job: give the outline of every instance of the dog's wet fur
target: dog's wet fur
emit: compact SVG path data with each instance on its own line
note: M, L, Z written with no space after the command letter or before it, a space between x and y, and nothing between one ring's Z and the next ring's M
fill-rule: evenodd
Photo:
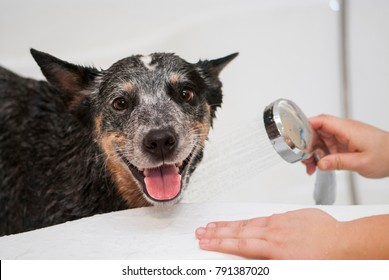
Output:
M120 60L106 70L75 65L31 48L31 53L41 69L48 82L23 78L5 69L0 67L0 235L14 234L106 212L143 206L173 204L179 201L192 173L201 159L204 145L216 111L223 101L219 73L237 54L214 60L205 60L192 64L171 53L154 53L147 56L135 55Z

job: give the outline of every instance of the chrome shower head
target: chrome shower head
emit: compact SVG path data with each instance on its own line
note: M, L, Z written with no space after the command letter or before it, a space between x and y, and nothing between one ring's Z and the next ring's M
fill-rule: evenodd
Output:
M271 142L277 153L286 161L292 163L314 157L316 162L329 153L328 149L314 129L311 126L308 119L298 106L292 101L285 99L278 99L265 108L263 115L264 122L266 131ZM318 170L314 190L314 199L317 204L333 204L335 200L336 184L335 172L331 171L324 171Z
M311 126L308 119L298 106L292 101L285 99L279 99L266 107L264 111L263 116L266 131L271 142L274 148L281 157L288 162L292 163L310 158L311 156L315 156L317 160L329 153L328 150Z

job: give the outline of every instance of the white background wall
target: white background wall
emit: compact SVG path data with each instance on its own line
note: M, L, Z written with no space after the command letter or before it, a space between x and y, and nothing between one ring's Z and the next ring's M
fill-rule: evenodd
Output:
M351 105L351 111L352 117L379 127L389 132L389 19L389 1L381 0L351 0L349 4L349 55L350 77ZM360 204L389 203L389 179L375 180L369 180L356 175L357 193L358 199Z
M231 149L228 139L222 138L237 124L252 123L256 118L260 123L263 108L275 99L283 97L295 101L308 116L324 113L342 116L339 47L339 13L333 9L337 1L321 0L201 0L191 1L169 0L163 1L141 0L122 0L114 1L92 0L83 1L73 0L61 1L39 0L34 1L0 0L0 64L22 75L38 78L43 78L29 53L29 48L33 47L74 63L89 64L104 68L123 57L139 53L145 54L157 51L174 52L193 63L200 58L217 58L237 51L241 54L222 74L225 98L223 108L219 113L211 139L212 144L220 149ZM389 2L384 0L353 0L349 5L348 27L350 31L348 41L352 116L388 130L389 78ZM234 163L226 162L226 168L231 168L231 184L223 189L224 183L216 186L192 185L197 191L188 196L188 201L198 201L204 198L221 201L249 201L287 203L313 203L312 192L314 178L306 176L301 164L291 165L282 161L258 174L250 174L238 182L234 181ZM389 203L389 179L369 180L357 177L357 192L360 203ZM338 204L351 204L347 178L343 172L338 172ZM194 182L205 180L209 171L198 170Z

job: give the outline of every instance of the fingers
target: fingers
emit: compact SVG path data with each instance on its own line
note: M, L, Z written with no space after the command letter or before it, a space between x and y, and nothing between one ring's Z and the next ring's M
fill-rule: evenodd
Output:
M250 227L245 226L241 227L213 227L207 226L206 228L202 227L198 228L195 233L196 233L196 237L199 239L210 238L243 238L247 239L252 238L256 238L260 237L260 231L261 227L250 226Z
M360 125L358 122L329 115L318 115L320 116L310 118L309 120L313 129L317 131L322 138L333 138L337 139L340 143L348 143L351 136L355 127Z
M322 158L318 163L318 168L323 171L330 170L348 170L352 171L361 172L365 164L364 163L366 159L361 153L341 153L337 154L328 155Z
M343 131L348 120L329 115L322 114L322 115L317 116L309 118L309 120L312 126L315 130L322 130L326 132L331 134L335 134L339 132L339 131Z
M226 239L201 239L199 243L200 249L207 250L237 255L247 258L257 258L255 259L263 258L267 258L268 245L266 241L259 239L239 239L230 238Z
M312 175L315 172L316 168L316 164L317 164L315 159L313 158L315 157L311 157L308 159L301 162L306 166L306 171L308 175Z
M230 221L225 221L213 222L208 224L207 227L240 227L251 226L262 227L267 225L268 223L268 217L260 217L251 219L246 220Z
M262 258L265 256L264 251L267 245L266 241L261 238L264 233L264 229L268 223L268 217L261 217L248 220L244 220L228 222L223 221L210 223L205 227L198 228L195 232L196 236L199 240L199 245L201 249L239 255L248 258Z

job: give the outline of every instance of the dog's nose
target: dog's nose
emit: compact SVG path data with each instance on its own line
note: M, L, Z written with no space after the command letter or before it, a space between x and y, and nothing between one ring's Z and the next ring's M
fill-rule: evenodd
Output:
M162 159L168 158L171 155L175 148L177 143L177 137L173 131L166 129L161 130L151 130L146 136L143 141L143 145L145 150L149 153Z

